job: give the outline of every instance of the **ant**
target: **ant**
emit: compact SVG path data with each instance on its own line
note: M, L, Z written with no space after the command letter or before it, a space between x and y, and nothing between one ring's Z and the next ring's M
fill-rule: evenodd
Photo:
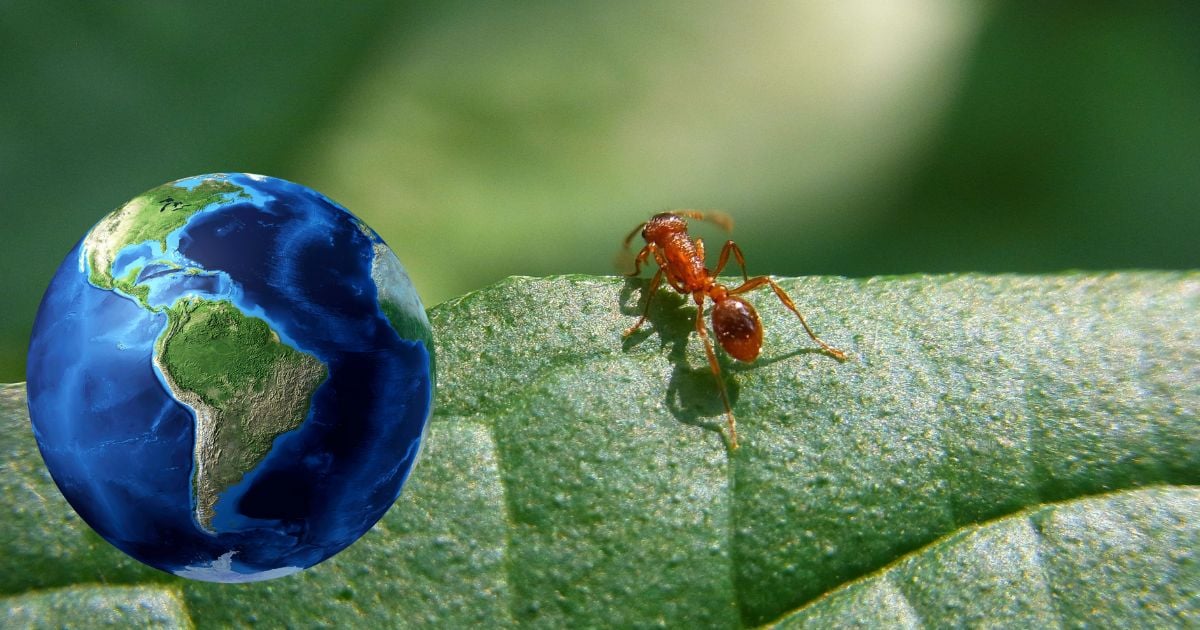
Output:
M671 288L681 294L691 295L697 306L695 329L704 342L708 361L722 398L728 421L730 448L738 449L736 424L714 349L704 323L705 299L712 300L711 321L714 333L722 348L734 359L748 363L756 359L762 347L763 329L756 311L741 295L768 284L781 302L796 315L807 334L827 353L840 361L846 361L847 354L830 346L817 337L785 291L768 276L748 277L741 248L730 239L722 247L715 271L705 267L705 251L702 239L689 237L687 219L703 220L716 224L728 232L732 230L732 219L723 213L677 210L657 214L631 231L624 241L624 249L628 251L631 241L640 232L646 244L636 256L631 277L639 275L643 264L652 256L659 267L645 293L646 303L642 315L633 326L624 331L623 336L629 337L646 322L652 297L664 279ZM725 267L731 252L742 270L743 284L731 289L718 282L717 278Z

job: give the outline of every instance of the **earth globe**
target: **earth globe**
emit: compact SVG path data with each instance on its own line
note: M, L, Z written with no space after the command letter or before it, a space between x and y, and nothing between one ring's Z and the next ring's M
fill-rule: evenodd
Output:
M260 581L292 574L329 558L366 533L394 503L419 454L431 410L435 379L431 328L413 285L394 253L370 227L327 197L299 184L253 174L214 174L183 179L149 190L103 218L72 250L54 276L38 312L28 355L27 392L34 434L50 474L72 507L104 539L139 561L178 576L216 582Z

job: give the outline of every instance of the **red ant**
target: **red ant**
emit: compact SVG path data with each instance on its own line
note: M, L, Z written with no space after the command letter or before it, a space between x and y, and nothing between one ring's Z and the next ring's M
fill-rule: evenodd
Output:
M734 241L728 240L722 248L715 270L706 269L703 239L689 237L687 219L706 220L731 232L733 222L726 214L685 210L658 213L632 231L624 240L624 249L628 251L630 243L639 231L646 243L635 258L634 270L629 276L638 276L645 261L652 256L659 267L647 289L645 309L637 322L622 334L627 337L637 331L647 319L651 300L664 278L670 287L681 294L691 295L697 306L695 329L704 342L709 364L722 398L728 421L731 449L738 449L736 424L712 343L708 337L704 321L705 299L712 299L711 321L714 333L722 348L734 359L748 363L754 361L761 350L763 329L756 311L741 295L768 284L781 302L796 315L807 334L826 352L840 361L846 361L847 354L830 346L817 337L785 291L768 276L748 277L742 251ZM731 252L741 268L744 282L732 290L716 281L725 266Z

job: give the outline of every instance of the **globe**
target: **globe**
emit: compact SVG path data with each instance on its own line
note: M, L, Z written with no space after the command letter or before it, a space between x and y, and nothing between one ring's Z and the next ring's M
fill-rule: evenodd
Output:
M219 582L261 581L294 573L335 555L367 532L396 500L422 446L434 390L432 333L421 303L396 255L370 227L327 197L296 183L252 174L214 174L183 179L152 189L106 216L74 247L53 278L37 313L28 356L27 391L34 434L49 472L72 507L104 539L141 562L182 577Z

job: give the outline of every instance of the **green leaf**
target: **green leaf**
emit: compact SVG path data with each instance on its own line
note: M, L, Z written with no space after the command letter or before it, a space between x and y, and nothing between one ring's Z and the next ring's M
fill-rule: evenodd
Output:
M244 624L358 626L499 624L753 626L782 620L786 624L1117 626L1196 625L1200 612L1200 273L1120 273L1040 277L976 276L781 280L820 336L853 355L845 364L821 354L769 291L753 296L767 331L763 355L751 366L720 359L739 424L741 449L726 449L722 406L693 326L690 302L666 291L655 294L648 327L626 340L619 334L637 317L645 281L587 277L515 278L442 305L430 312L439 343L439 402L424 456L399 501L370 534L331 561L292 577L248 586L192 583L139 566L89 533L54 489L35 452L20 384L0 388L0 447L6 455L0 486L0 589L13 619L68 625L88 620L97 606L148 615L138 602L157 601L166 626L184 619L202 628Z

